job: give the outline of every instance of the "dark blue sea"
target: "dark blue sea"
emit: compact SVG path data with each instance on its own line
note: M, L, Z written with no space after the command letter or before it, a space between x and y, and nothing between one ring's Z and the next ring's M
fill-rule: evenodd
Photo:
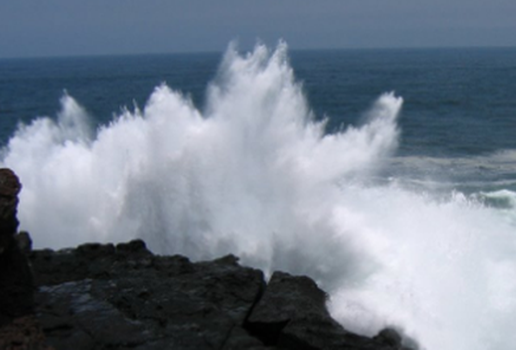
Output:
M186 254L197 260L231 252L241 256L243 263L269 270L281 269L312 276L331 293L331 313L348 328L368 335L386 325L394 325L428 349L507 350L516 348L516 180L516 48L336 50L288 51L282 42L276 49L259 45L249 53L228 48L228 52L129 56L0 59L0 128L1 162L19 174L24 187L20 203L20 225L34 234L36 245L60 248L90 240L109 241L143 237L156 252Z
M359 123L364 112L381 93L392 91L405 99L399 124L402 132L398 155L462 160L466 158L487 156L516 149L515 134L516 128L516 48L470 48L465 49L403 49L294 51L289 56L292 67L317 118L329 118L327 132L333 132L345 126ZM208 83L215 79L222 53L202 53L196 54L16 59L0 60L0 141L4 147L20 122L28 123L34 118L44 116L55 118L60 107L59 100L65 90L84 107L97 127L108 123L123 107L144 106L155 87L163 83L190 96L197 107L202 110L205 106L205 96ZM516 180L516 175L508 169L508 173L500 174L505 180Z

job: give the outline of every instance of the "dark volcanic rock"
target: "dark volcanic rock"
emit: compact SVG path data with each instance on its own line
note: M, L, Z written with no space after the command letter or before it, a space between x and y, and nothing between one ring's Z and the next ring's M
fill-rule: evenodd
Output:
M10 324L0 328L0 349L5 350L54 350L45 344L45 338L44 334L39 326L39 323L35 316L25 316L14 320Z
M294 276L281 272L275 272L271 278L264 295L255 307L247 321L246 327L267 345L276 345L281 348L290 349L386 349L402 349L400 336L394 331L382 331L381 335L372 339L354 334L347 331L330 316L326 308L326 294L309 278L302 276Z
M10 169L0 169L0 326L5 325L15 318L30 314L33 308L33 291L32 276L27 259L20 249L15 239L18 222L16 215L18 200L18 196L21 186L15 174Z
M53 252L48 250L32 252L31 258L36 278L40 288L36 298L38 316L48 339L48 343L58 349L78 348L85 349L111 348L116 349L134 348L141 349L242 349L262 346L260 342L248 334L242 326L253 305L261 293L264 286L262 271L239 266L234 257L227 257L211 262L192 263L186 258L180 256L164 257L151 255L141 240L115 246L95 244L82 245L76 249Z
M18 221L16 216L18 200L18 194L21 189L21 185L16 175L10 169L2 168L0 171L0 235L4 240L6 236L12 237L16 232L18 225ZM4 244L1 248L8 248Z
M39 289L36 295L36 313L50 345L58 350L73 348L77 350L102 349L194 349L198 350L209 349L234 350L245 349L308 349L389 350L402 349L400 335L395 331L388 328L372 339L348 332L331 318L326 308L326 295L309 277L296 277L276 271L266 287L261 271L240 266L236 257L229 255L213 261L193 263L183 256L156 256L146 249L144 241L137 240L122 244L85 244L76 248L58 251L44 250L31 252L30 257Z
M183 256L156 256L146 249L144 241L137 240L122 244L85 244L74 249L33 251L30 256L39 290L36 295L37 315L50 345L58 350L73 348L77 350L102 349L215 349L228 350L251 349L311 349L386 350L402 349L400 335L395 331L388 328L372 339L348 332L331 318L326 308L326 295L309 277L297 277L276 271L266 287L261 271L240 266L237 258L231 255L213 261L193 263Z

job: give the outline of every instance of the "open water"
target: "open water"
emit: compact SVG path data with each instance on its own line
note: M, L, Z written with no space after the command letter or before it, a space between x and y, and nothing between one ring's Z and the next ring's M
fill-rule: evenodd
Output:
M156 253L181 253L196 259L208 259L232 252L241 257L243 263L271 271L278 269L311 276L330 293L330 312L348 329L370 335L387 325L395 326L426 349L508 350L516 348L516 92L516 49L341 50L289 52L283 42L274 49L258 44L252 52L240 53L232 46L224 53L113 57L45 58L0 60L0 163L15 170L23 184L19 208L20 228L30 231L37 247L60 248L88 241L120 241L142 236Z

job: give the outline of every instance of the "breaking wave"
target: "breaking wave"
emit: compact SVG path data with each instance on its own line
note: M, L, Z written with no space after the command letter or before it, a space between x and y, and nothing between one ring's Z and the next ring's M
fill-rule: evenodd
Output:
M40 118L19 127L3 152L2 164L16 171L23 184L19 212L22 228L32 233L36 246L65 247L88 241L120 241L141 236L156 253L182 253L194 259L207 259L234 252L244 263L270 272L277 269L310 276L330 292L331 313L348 329L370 335L387 325L396 326L426 349L457 350L513 349L516 342L516 244L514 227L498 209L454 191L447 198L392 182L373 181L396 150L399 134L396 120L403 102L391 92L380 96L363 118L363 124L330 134L325 132L325 122L315 118L288 62L286 45L281 42L274 51L258 44L252 52L241 56L233 46L227 50L216 78L207 89L205 109L199 110L189 98L163 84L154 90L144 109L125 110L107 125L93 131L87 113L72 97L64 94L58 119Z

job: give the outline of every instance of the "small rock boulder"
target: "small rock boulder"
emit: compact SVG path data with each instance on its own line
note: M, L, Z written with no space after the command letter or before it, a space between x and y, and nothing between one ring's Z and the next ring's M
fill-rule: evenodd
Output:
M326 307L326 293L319 288L313 280L304 276L295 276L282 272L275 272L270 280L263 296L253 310L246 324L246 328L267 345L274 346L284 349L330 350L334 349L387 350L402 349L399 336L392 330L379 337L371 339L347 331L331 317Z

